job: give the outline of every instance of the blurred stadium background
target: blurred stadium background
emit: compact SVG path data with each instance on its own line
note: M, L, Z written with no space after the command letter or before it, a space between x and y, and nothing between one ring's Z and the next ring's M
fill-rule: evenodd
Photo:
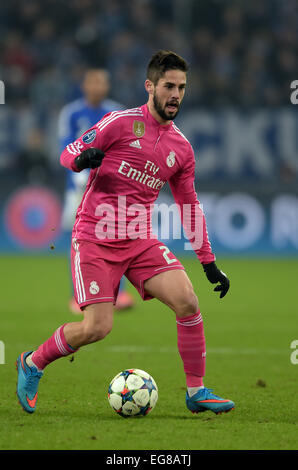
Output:
M297 0L11 0L0 2L0 250L2 322L0 328L1 416L0 449L230 449L297 449L297 354L297 303L298 223L298 106L291 102L291 83L298 79L298 33ZM145 70L150 55L160 48L174 50L186 58L191 65L186 96L176 123L192 143L197 161L196 189L206 215L209 235L220 266L231 277L232 294L221 301L213 294L192 251L183 251L185 240L175 240L176 225L167 244L181 258L196 289L200 290L200 306L205 319L208 354L206 385L237 402L235 412L223 417L194 417L184 408L184 376L176 345L176 324L169 319L167 307L153 300L117 317L112 334L98 345L83 348L75 360L63 359L48 369L42 385L39 408L33 421L19 409L15 395L15 372L13 364L18 354L46 339L54 328L72 318L66 308L70 288L67 269L68 235L62 231L61 220L66 174L59 161L58 115L65 104L81 96L80 85L85 69L91 66L105 67L110 73L112 81L110 97L128 107L140 106L148 99L144 90ZM159 386L160 396L157 410L144 426L141 422L127 423L113 413L106 399L108 383L119 370L136 366L152 373ZM174 202L166 186L160 196L160 202ZM158 227L167 229L166 222L160 215Z
M161 48L174 50L186 58L191 67L185 101L176 123L193 144L197 161L197 190L206 214L210 238L216 254L243 256L251 255L292 256L298 254L298 107L291 103L291 82L298 78L297 4L295 0L252 0L248 2L227 0L77 0L71 2L58 0L11 0L0 4L0 78L4 85L5 101L0 107L0 253L46 253L53 244L59 254L69 249L68 240L60 229L65 173L59 162L59 146L56 121L63 105L81 96L80 82L85 70L89 65L103 67L111 72L112 86L110 97L130 108L146 102L144 86L146 64L152 53ZM168 244L176 251L182 249L181 242L174 240ZM166 200L169 196L165 190L161 199Z

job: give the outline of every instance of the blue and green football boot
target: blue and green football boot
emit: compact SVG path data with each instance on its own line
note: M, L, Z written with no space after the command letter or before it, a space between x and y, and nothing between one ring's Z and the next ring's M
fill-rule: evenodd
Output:
M32 351L28 351L20 354L16 362L16 368L18 373L17 392L16 391L20 403L24 410L29 413L35 412L38 393L37 391L38 389L39 381L43 374L43 372L38 370L36 367L29 367L26 362L26 357L32 353Z
M201 388L196 394L191 397L190 398L188 392L186 392L186 405L189 410L193 413L197 413L206 411L210 410L217 414L219 414L233 410L235 406L234 402L230 400L222 398L213 394L211 389L205 388Z

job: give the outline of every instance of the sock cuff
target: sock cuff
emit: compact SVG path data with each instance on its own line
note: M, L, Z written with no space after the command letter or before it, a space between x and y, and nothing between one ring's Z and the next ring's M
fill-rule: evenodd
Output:
M64 335L64 331L63 331L66 324L65 322L65 324L59 327L55 332L54 336L56 345L58 349L62 355L67 355L71 353L77 351L69 345L66 340Z
M176 322L178 325L187 326L194 326L199 324L203 322L202 316L199 309L199 311L198 312L187 317L181 318L180 318L176 316Z

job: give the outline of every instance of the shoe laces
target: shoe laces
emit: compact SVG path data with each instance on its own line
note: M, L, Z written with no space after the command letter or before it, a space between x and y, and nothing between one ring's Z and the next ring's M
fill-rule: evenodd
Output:
M31 372L30 375L27 376L27 381L26 379L27 385L26 383L27 387L25 387L29 390L35 391L38 383L42 375L43 375L42 372L34 371L33 372L31 368Z
M222 398L212 393L213 391L213 389L204 388L202 391L204 394L204 398L207 399L207 397L215 399L220 399Z

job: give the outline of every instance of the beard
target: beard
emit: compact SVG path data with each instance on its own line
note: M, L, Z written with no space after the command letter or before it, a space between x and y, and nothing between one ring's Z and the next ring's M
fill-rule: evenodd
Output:
M179 112L180 106L177 102L166 102L165 106L163 107L156 94L155 92L153 96L153 100L154 106L156 111L162 119L166 121L171 120L172 120L177 116ZM176 111L166 111L166 106L168 105L173 105L177 106Z

